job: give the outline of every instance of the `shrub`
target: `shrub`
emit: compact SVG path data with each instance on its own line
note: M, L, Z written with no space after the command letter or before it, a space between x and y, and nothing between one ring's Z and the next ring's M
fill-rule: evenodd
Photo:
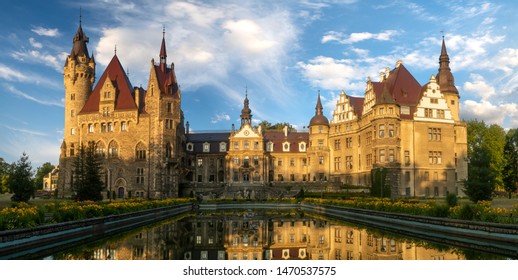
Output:
M458 198L457 198L456 194L450 193L448 193L446 197L446 201L449 206L452 207L457 206L458 202Z

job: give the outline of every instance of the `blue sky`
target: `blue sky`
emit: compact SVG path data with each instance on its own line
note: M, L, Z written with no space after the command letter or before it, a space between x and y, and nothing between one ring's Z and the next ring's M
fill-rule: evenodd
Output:
M50 0L46 1L16 1L2 7L0 21L0 156L8 162L16 161L25 150L35 167L45 162L58 163L60 145L63 137L64 97L62 71L66 55L70 52L81 9L83 30L90 39L89 51L95 55L98 78L117 49L117 54L133 85L147 87L151 58L158 60L163 25L166 31L168 63L174 62L177 75L182 91L182 107L193 131L230 130L232 123L239 123L239 115L247 90L254 121L289 122L302 131L314 114L317 92L321 92L326 115L329 119L341 89L350 95L362 97L368 75L378 82L379 72L401 60L419 82L424 85L437 71L442 37L444 33L456 85L461 95L461 118L477 119L511 128L518 127L518 108L515 100L518 93L518 5L512 1L408 1L404 0L370 1L351 0L259 1L226 0L220 1L109 0L73 1Z

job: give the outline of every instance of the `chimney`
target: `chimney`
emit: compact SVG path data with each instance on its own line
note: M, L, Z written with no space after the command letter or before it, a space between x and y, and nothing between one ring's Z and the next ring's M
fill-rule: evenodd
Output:
M135 102L138 110L140 110L140 92L139 88L136 87L135 90Z
M288 135L288 126L284 126L283 130L284 132L284 136L287 137Z
M190 129L190 125L188 120L186 123L186 133L185 131L186 135L189 134Z

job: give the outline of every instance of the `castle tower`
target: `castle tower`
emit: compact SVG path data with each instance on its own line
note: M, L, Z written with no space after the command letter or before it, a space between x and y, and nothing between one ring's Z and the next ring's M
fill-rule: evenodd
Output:
M88 53L87 44L89 40L82 30L82 25L80 20L77 32L73 38L73 44L71 52L67 58L64 67L65 106L64 140L63 147L66 151L62 151L61 157L69 156L73 156L74 151L70 149L74 144L76 149L79 144L79 127L77 127L77 114L81 111L92 91L92 87L95 81L95 60L93 55L90 57Z
M244 106L241 112L241 116L240 114L241 120L241 128L246 124L250 125L251 126L252 121L252 117L251 110L249 107L249 101L246 94L244 101Z
M314 180L321 181L329 178L329 151L330 153L329 144L329 121L323 114L323 105L322 107L319 91L317 102L315 109L316 111L309 124L309 139L310 145L308 149L309 169L310 180Z
M440 87L441 93L443 93L451 110L453 119L457 122L461 121L460 120L459 113L459 94L454 82L454 78L449 65L450 60L446 49L445 42L443 36L441 54L439 58L439 67L438 72L436 76L436 80Z

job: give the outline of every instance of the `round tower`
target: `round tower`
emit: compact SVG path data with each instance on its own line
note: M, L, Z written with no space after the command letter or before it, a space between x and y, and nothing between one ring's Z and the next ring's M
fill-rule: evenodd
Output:
M323 108L320 97L320 92L318 95L317 104L315 108L316 111L309 124L309 139L310 145L308 149L309 167L310 180L319 181L327 180L329 177L329 125L329 121L323 114Z
M73 46L70 54L67 58L64 67L65 107L65 111L64 140L67 146L75 142L78 146L79 130L77 116L83 107L91 93L95 78L95 61L93 55L90 57L88 53L87 44L89 39L83 32L80 19L78 30L73 38ZM67 152L64 156L70 156L70 151Z

